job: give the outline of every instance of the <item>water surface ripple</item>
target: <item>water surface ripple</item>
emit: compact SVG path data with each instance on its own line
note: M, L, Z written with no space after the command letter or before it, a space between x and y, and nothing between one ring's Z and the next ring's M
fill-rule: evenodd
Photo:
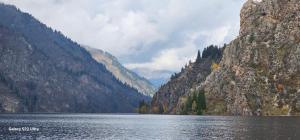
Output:
M259 117L203 116L183 116L161 115L122 115L100 114L2 114L0 117L0 139L66 139L70 140L95 139L120 140L126 139L131 140L185 140L209 140L213 139L220 140L228 139L261 140L277 140L300 139L300 118L296 117Z

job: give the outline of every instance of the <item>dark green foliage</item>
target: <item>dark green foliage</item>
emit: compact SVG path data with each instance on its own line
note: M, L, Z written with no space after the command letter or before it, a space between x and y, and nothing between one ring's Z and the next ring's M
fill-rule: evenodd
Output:
M173 80L179 77L180 75L180 73L175 73L173 74L172 74L170 79ZM183 72L183 69L182 70Z
M139 104L138 113L143 114L145 114L149 112L150 106L143 100L139 102Z
M253 33L252 33L249 38L249 42L252 43L255 39L255 37Z
M28 106L28 111L30 112L34 112L36 110L38 98L37 95L29 95L22 101L24 101L26 106Z
M197 58L196 59L196 63L200 63L201 59L201 54L199 49L198 51Z
M0 4L0 19L5 19L0 21L0 34L5 36L0 38L1 45L0 50L1 61L0 72L0 82L1 90L0 97L7 93L16 98L20 101L19 110L15 111L42 112L95 112L99 113L132 112L138 107L140 99L147 101L151 99L139 93L134 89L118 80L101 64L92 58L90 54L78 44L74 42L57 31L54 31L38 21L28 14L21 12L13 6ZM10 55L19 57L11 57L8 55L2 55L8 52L12 54ZM47 88L45 88L45 83L47 83ZM30 49L27 48L30 44ZM70 107L65 106L66 104Z
M193 93L192 96L188 96L186 101L184 105L180 114L185 115L189 114L193 114L202 115L203 114L203 110L207 109L206 108L206 105L205 94L203 90L200 90L200 91ZM191 109L193 108L193 102L197 103L196 104L196 106L195 110Z
M208 46L202 53L198 50L197 53L197 59L193 62L188 62L181 70L178 74L173 74L170 81L160 88L154 97L152 101L153 110L157 110L154 112L158 112L160 107L167 107L165 114L169 113L190 114L202 114L203 109L206 106L198 107L196 106L200 106L197 100L198 96L194 96L190 97L195 99L190 101L186 95L189 90L195 86L193 85L198 85L205 81L206 77L212 72L211 66L215 63L216 68L222 67L217 64L220 62L226 43L224 46L220 47L213 45ZM198 98L203 98L203 95Z
M207 109L206 108L205 93L204 90L200 90L197 97L197 104L198 102L197 106L199 107L199 109L203 110Z
M192 105L194 98L193 100L191 96L188 96L185 107L186 107L186 109L189 113L191 111Z
M202 58L220 58L222 55L222 48L217 47L219 46L210 45L210 46L204 49L202 54Z

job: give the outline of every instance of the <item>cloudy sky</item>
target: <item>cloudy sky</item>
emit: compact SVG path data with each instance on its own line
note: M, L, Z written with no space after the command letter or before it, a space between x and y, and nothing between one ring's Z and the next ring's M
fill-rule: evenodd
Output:
M190 60L195 58L198 49L202 50L206 46L212 44L221 45L229 42L237 36L239 28L239 12L245 0L0 0L5 3L15 5L22 10L31 14L42 22L55 29L60 31L78 43L101 49L110 53L117 57L122 64L149 79L167 78L170 73L178 71Z

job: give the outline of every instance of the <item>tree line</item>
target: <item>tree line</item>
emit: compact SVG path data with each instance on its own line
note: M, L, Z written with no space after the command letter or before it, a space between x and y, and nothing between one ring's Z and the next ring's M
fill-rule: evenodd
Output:
M200 90L200 91L195 92L190 96L188 96L185 103L184 104L182 109L180 113L182 115L186 115L190 114L197 115L202 115L205 109L206 109L206 105L205 94L204 90Z

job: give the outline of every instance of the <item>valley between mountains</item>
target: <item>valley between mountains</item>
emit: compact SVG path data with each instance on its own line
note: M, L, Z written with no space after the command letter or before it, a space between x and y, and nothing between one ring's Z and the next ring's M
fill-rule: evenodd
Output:
M103 50L95 49L91 46L82 45L45 25L29 14L23 12L12 5L0 4L0 113L132 113L137 112L142 113L188 115L221 115L256 116L300 115L300 0L247 0L241 10L240 17L240 28L239 35L229 43L222 46L209 45L202 52L198 51L197 59L189 61L179 72L172 75L167 83L156 89L151 82L126 68L111 54Z

